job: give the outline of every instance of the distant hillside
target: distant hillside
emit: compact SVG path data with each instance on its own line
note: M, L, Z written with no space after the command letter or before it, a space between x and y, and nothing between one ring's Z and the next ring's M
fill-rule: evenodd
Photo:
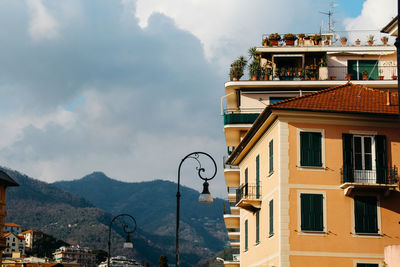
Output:
M102 249L106 250L108 225L113 215L128 213L135 217L139 228L133 235L134 251L122 250L119 244L123 244L123 237L116 232L112 233L113 255L120 254L134 257L143 262L147 261L153 264L157 264L160 254L167 254L170 263L174 263L175 257L176 184L165 181L156 181L140 183L124 183L109 178L102 173L94 173L79 180L68 182L58 182L53 185L42 182L8 169L3 169L21 186L7 189L7 216L6 221L20 224L27 228L35 228L50 234L71 244L77 244L95 249ZM193 266L202 259L213 257L217 251L221 251L226 240L226 234L222 216L223 200L216 199L214 204L199 204L197 200L199 192L182 186L181 258L182 266Z
M137 219L138 224L145 231L156 235L168 237L172 242L163 248L168 252L169 262L173 262L175 249L176 205L176 193L177 187L176 183L160 180L148 182L132 183L123 182L112 179L100 172L95 172L78 180L57 182L54 185L67 191L83 196L97 207L101 208L112 214L129 213ZM227 240L226 231L223 218L223 199L215 199L213 204L202 204L198 202L199 193L195 190L185 187L181 187L181 243L182 261L186 260L184 253L192 254L187 259L199 254L198 260L213 256L217 252L222 250Z
M77 195L65 191L54 186L31 178L18 172L4 168L0 168L9 174L20 186L18 187L11 187L7 189L7 213L6 222L14 222L21 225L26 229L31 228L40 230L66 242L72 244L78 244L82 246L87 246L93 249L100 249L107 250L108 234L108 226L111 219L112 215L96 207L88 201ZM123 250L122 245L124 241L124 237L120 236L121 228L112 234L112 255L121 255L132 256L143 262L147 261L153 264L157 264L159 256L164 253L164 251L152 245L158 242L165 243L169 241L158 236L146 233L139 227L133 238L134 246L134 250Z

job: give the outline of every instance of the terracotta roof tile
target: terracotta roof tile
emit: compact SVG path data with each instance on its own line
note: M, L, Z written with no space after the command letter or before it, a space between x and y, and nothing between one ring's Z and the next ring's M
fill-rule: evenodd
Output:
M34 229L31 229L24 231L18 234L22 235L35 232L39 232L39 231Z
M23 227L14 223L5 223L4 226L13 227Z
M399 114L398 99L398 93L389 93L386 91L374 89L359 85L356 85L349 82L343 85L327 89L282 101L270 105L269 108L274 109L294 110L315 111L362 113L397 115ZM390 99L390 103L388 106L387 104L388 97Z

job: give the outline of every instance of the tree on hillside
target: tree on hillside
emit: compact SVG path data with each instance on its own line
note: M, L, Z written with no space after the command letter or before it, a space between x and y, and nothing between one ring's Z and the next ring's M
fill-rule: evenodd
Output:
M106 251L99 249L96 249L92 250L92 253L96 255L96 264L100 264L102 262L106 261L108 256L108 253Z
M168 267L168 261L167 256L163 255L161 255L159 261L159 265L157 266L162 267Z

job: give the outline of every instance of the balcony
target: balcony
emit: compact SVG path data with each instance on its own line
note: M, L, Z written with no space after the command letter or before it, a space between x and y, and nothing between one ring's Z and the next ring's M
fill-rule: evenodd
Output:
M236 206L250 211L254 212L260 209L261 207L261 191L261 186L257 186L256 184L245 184L240 187L240 188L236 190L236 202L237 202Z
M236 205L237 201L237 198L236 193L239 187L227 187L228 197L229 204L230 203L234 204L233 205ZM231 207L231 209L235 207L236 206L232 206L234 207Z
M235 166L229 165L225 163L227 159L225 155L223 159L224 173L226 185L228 187L239 187L240 183L240 170L238 166Z
M240 266L240 252L238 248L236 248L231 250L232 252L232 253L228 255L224 255L224 259L223 257L225 267L236 267Z
M340 188L344 189L344 194L347 196L351 196L356 193L371 192L381 193L386 196L391 191L396 189L398 185L398 170L396 166L391 167L378 170L346 170L346 168L341 168L341 184Z
M235 124L253 124L253 122L257 119L259 115L262 111L262 109L257 108L251 109L253 108L250 108L246 109L225 109L224 112L224 125Z

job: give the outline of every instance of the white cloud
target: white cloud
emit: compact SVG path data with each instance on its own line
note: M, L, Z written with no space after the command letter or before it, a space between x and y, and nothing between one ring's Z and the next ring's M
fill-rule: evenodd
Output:
M38 41L45 39L56 39L59 35L59 26L56 20L49 12L45 6L42 0L27 0L27 4L31 15L31 20L29 24L29 32L33 40Z
M222 66L229 66L227 62L241 53L246 55L248 47L261 44L262 34L267 33L289 31L293 32L318 31L321 17L316 10L328 5L325 1L311 1L307 0L301 1L283 0L279 1L267 0L238 1L226 0L171 0L167 1L161 0L136 0L136 16L139 20L139 24L143 29L148 25L148 21L152 14L160 13L172 18L178 27L194 34L203 44L207 58L211 61L215 61Z
M346 31L353 32L350 37L351 41L358 38L362 41L366 41L369 34L375 35L375 39L380 35L379 31L388 23L389 23L392 18L396 16L397 8L397 0L366 0L363 5L361 13L358 17L354 18L348 18L344 20L344 24ZM360 31L360 30L366 30L372 32Z

